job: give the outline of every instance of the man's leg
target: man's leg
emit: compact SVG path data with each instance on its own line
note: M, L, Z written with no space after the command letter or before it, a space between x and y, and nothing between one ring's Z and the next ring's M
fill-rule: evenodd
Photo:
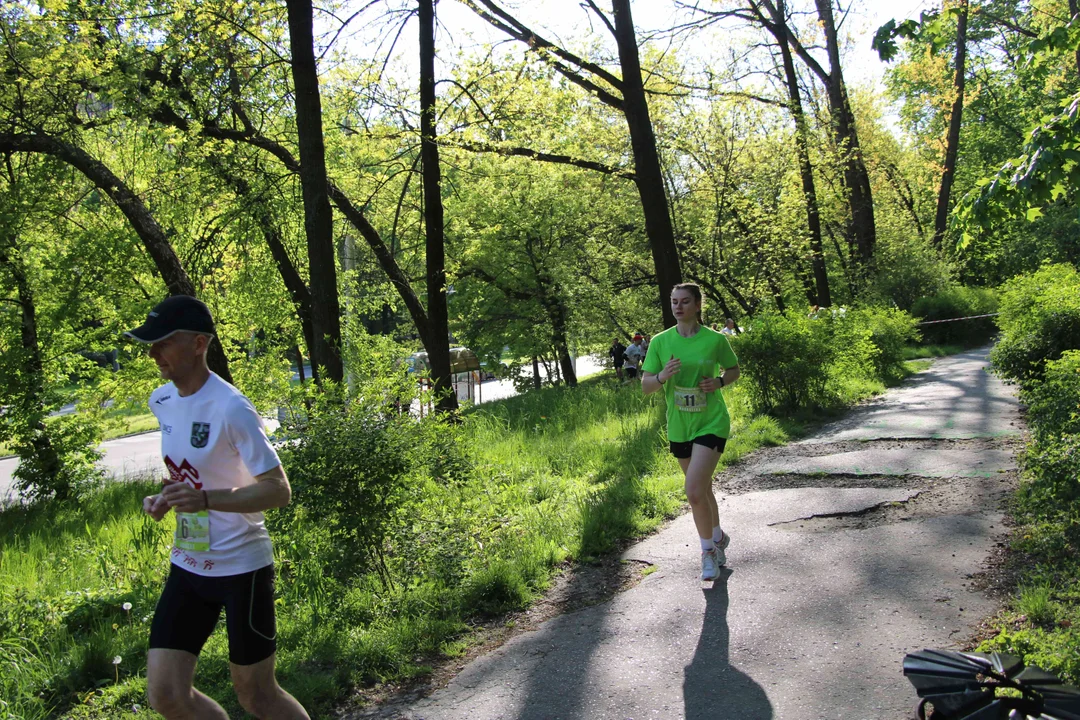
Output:
M230 669L235 690L240 703L248 713L262 720L309 720L309 716L296 699L278 685L275 675L275 667L276 653L263 660L251 665L238 665L230 662Z
M152 708L168 720L206 719L211 720L230 720L220 705L193 687L193 681L197 660L195 655L182 650L155 648L149 650L147 661L147 685L149 701Z

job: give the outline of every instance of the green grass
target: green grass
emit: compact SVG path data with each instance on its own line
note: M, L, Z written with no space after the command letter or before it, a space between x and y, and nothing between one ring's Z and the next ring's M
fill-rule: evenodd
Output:
M420 675L441 659L460 655L474 640L473 626L529 606L567 561L587 562L650 532L684 509L683 480L663 437L663 406L659 396L643 397L637 384L624 386L602 374L583 381L577 389L550 388L467 410L459 431L461 448L470 470L448 478L421 477L409 481L412 504L402 510L386 546L391 588L369 575L353 576L335 558L323 523L298 511L290 526L274 528L275 550L279 576L279 679L318 717L358 686ZM50 717L113 718L130 717L136 704L147 715L144 677L149 618L165 575L172 520L156 525L140 514L140 497L154 488L137 482L106 486L75 507L9 508L0 513L0 694L0 715L39 720ZM783 420L751 413L742 387L723 390L733 416L733 435L721 462L726 466L760 446L781 444L822 420L813 414ZM196 684L237 716L239 712L229 681L225 634L220 627L200 656ZM851 402L883 389L881 384L862 382L845 389L844 397Z
M1080 684L1080 594L1080 513L1076 509L1075 497L1068 501L1037 497L1039 480L1026 473L1013 503L1012 514L1017 523L1012 540L1012 561L1019 577L1016 594L991 624L996 634L980 644L977 650L1005 652L1021 657L1026 663L1036 665L1075 685Z

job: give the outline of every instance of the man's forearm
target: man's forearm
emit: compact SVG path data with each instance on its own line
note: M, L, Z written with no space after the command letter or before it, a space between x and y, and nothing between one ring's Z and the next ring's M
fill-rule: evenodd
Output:
M208 502L208 508L216 511L246 513L258 512L287 505L291 499L291 488L282 468L280 466L258 476L255 484L240 488L222 489L205 491Z

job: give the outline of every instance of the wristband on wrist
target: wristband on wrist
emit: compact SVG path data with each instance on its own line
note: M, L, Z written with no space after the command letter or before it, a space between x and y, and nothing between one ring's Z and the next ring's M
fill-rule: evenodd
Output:
M665 381L660 379L660 375L661 374L657 373L656 378L659 383L659 384L664 385Z
M204 499L204 509L209 510L209 502L208 495L206 490L202 490L202 494Z

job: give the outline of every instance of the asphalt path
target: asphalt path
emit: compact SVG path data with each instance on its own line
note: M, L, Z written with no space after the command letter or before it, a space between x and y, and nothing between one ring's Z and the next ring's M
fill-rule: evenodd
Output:
M159 430L107 441L98 446L103 455L100 464L107 473L117 479L152 476L156 477L165 475L160 451L161 435ZM19 460L14 457L0 459L0 505L12 501L14 484L13 475ZM485 403L513 396L517 394L511 381L490 380L483 383L480 392L480 402ZM598 359L587 356L577 358L577 370L579 377L586 377L601 371L605 368ZM277 420L267 419L268 430L272 432L277 426Z
M958 648L997 606L978 580L993 547L1003 539L1001 503L1014 481L1011 438L1021 431L1016 397L988 371L987 349L935 361L932 367L800 443L757 452L717 478L722 525L732 537L727 569L716 583L701 583L696 533L688 513L624 553L622 559L656 568L630 589L601 604L551 619L471 662L446 685L416 703L380 707L373 716L417 720L566 720L570 719L813 720L820 718L895 720L912 717L917 697L900 671L903 654L925 647Z

